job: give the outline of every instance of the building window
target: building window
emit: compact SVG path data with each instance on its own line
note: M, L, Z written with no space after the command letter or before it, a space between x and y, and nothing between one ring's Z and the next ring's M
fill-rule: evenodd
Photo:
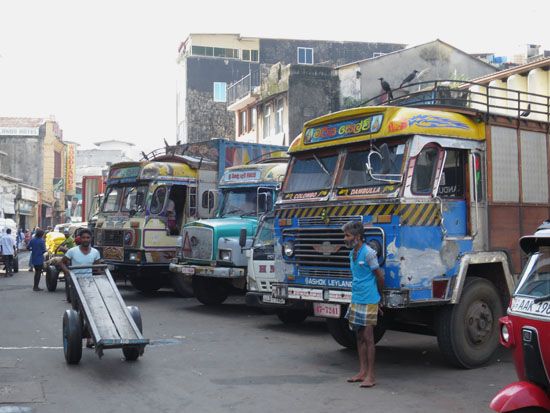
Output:
M257 111L256 107L255 107L251 109L250 120L250 129L252 130L256 130L257 124Z
M251 50L251 55L252 61L257 62L259 61L259 54L258 50Z
M242 50L242 60L250 61L251 59L250 50Z
M258 50L252 50L244 49L240 52L242 52L242 60L249 61L253 61L257 62L258 60Z
M225 102L227 101L227 97L226 92L227 86L226 82L214 82L214 101L217 102Z
M269 104L264 106L263 125L263 139L268 138L271 134L271 104Z
M278 98L276 102L275 113L275 134L278 134L283 132L283 116L284 104L283 106L284 101L282 98Z
M298 47L297 53L298 57L298 64L305 64L312 65L313 63L313 48Z
M239 135L241 135L245 134L248 130L248 119L247 121L248 110L246 109L240 112L239 113Z
M205 56L227 58L234 58L238 59L240 54L238 49L223 48L219 48L200 46L192 46L192 55Z

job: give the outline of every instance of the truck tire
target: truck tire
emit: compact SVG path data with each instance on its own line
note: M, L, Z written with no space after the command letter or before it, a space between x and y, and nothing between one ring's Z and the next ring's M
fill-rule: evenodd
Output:
M159 277L130 277L130 281L133 287L142 293L146 294L150 294L160 289L163 285L163 280Z
M19 257L17 256L15 256L13 262L13 271L14 273L18 273L19 271Z
M136 361L139 357L139 356L143 355L144 349L139 347L125 346L122 349L124 357L125 357L126 361ZM142 325L142 321L140 312L137 306L126 306L134 322L138 328L141 333L143 332Z
M357 340L355 332L349 329L349 324L346 318L341 318L337 319L331 318L327 318L326 321L329 332L336 342L342 346L348 348L353 349L357 349ZM376 325L373 332L375 344L376 344L381 340L384 335L386 330L384 326L380 325Z
M78 313L74 310L69 309L65 311L63 318L63 346L65 359L68 364L78 364L82 355L82 332L81 321Z
M56 267L49 264L46 268L46 284L47 290L51 292L55 292L56 290L58 281L59 273Z
M193 291L192 282L189 278L178 274L171 274L171 284L174 290L180 297L184 298L188 298L193 297Z
M282 323L286 324L300 324L308 317L309 313L307 310L300 310L282 309L277 311L277 316Z
M467 369L479 367L490 360L499 345L498 319L503 315L503 307L501 299L494 284L485 279L477 277L466 277L459 303L452 305L447 305L440 310L436 320L436 330L439 347L446 360L451 364L458 367Z
M205 305L217 305L223 303L229 294L229 288L224 279L217 279L198 276L194 276L192 283L194 293L199 302Z

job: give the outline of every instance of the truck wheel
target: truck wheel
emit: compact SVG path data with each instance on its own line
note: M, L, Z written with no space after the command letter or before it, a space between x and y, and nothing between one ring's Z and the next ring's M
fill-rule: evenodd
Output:
M184 298L188 298L193 297L193 293L192 282L189 278L178 274L171 274L171 283L174 290L180 297Z
M52 292L56 291L58 281L59 273L55 267L49 264L46 268L46 284L48 291Z
M150 294L160 289L163 285L163 280L159 277L130 277L130 281L133 287L139 291L145 294Z
M125 346L122 349L124 356L127 361L136 361L139 356L143 355L144 349L139 347ZM142 327L142 321L140 312L137 306L126 306L134 322L138 328L141 333L143 332Z
M335 319L331 318L327 318L326 321L329 332L336 342L346 348L355 349L357 346L357 341L355 332L349 329L349 322L344 318ZM374 338L375 344L379 342L385 334L386 328L381 325L376 325L374 328Z
M14 273L18 273L19 271L19 258L20 257L16 256L13 261L13 271Z
M223 303L228 296L229 292L229 288L224 279L214 279L205 277L195 276L192 282L193 290L196 298L204 305L215 305Z
M80 318L77 312L69 309L65 311L63 318L63 344L65 359L68 364L78 364L82 355L82 331Z
M452 305L448 305L441 309L436 320L436 330L439 347L442 353L449 363L461 368L473 368L481 366L489 361L499 345L498 319L503 315L503 308L500 296L494 284L485 279L477 277L466 277L459 303Z
M282 323L287 324L297 324L301 323L308 317L309 313L307 310L299 310L283 309L277 311L277 316Z

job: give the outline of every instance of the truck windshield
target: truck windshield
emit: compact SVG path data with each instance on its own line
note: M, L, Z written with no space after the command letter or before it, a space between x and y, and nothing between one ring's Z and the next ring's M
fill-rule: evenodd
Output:
M370 156L372 170L372 174L368 173L366 166L370 152L366 150L351 152L347 154L341 178L338 184L338 188L361 187L387 185L386 181L380 180L375 178L376 174L393 175L400 175L403 162L404 144L398 145L390 146L386 155L387 159L377 156Z
M221 217L225 216L234 215L242 216L249 215L256 215L257 211L257 190L255 187L249 188L229 189L224 192L224 196L223 207L220 214Z
M140 185L138 186L129 186L125 188L124 196L122 203L122 210L127 212L133 210L140 212L144 210L146 197L148 189L148 185Z
M253 248L266 248L273 249L275 240L274 235L274 218L270 217L263 220L258 228L254 241Z
M105 198L103 203L102 212L117 212L119 208L120 199L124 188L122 187L109 187L106 192Z
M322 157L314 155L313 157L304 159L296 159L293 165L285 187L285 192L298 192L313 191L330 188L331 184L333 178L337 160L337 155L326 156Z
M550 293L550 247L542 247L538 253L532 255L528 263L525 267L521 277L520 283L517 288L515 294L518 295L525 295L535 297L539 297L548 296Z

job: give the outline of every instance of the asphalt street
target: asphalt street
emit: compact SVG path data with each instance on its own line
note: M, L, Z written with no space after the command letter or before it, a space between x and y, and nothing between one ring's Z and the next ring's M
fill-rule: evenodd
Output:
M151 342L138 362L125 362L121 350L107 350L100 360L92 349L84 349L80 365L70 366L65 363L62 347L62 314L69 307L65 300L63 285L54 293L32 291L32 274L24 270L10 278L0 278L0 412L174 412L188 411L201 412L283 412L290 411L313 412L489 412L488 402L499 389L515 379L510 355L503 350L492 365L474 370L460 370L447 366L438 351L435 338L389 331L377 347L377 386L371 389L360 389L357 384L346 383L345 379L356 372L357 362L356 354L339 346L327 333L324 322L311 318L299 326L284 326L276 317L245 306L243 297L233 297L219 307L205 307L193 298L181 299L167 289L145 297L121 283L120 290L127 304L140 306L145 335Z

